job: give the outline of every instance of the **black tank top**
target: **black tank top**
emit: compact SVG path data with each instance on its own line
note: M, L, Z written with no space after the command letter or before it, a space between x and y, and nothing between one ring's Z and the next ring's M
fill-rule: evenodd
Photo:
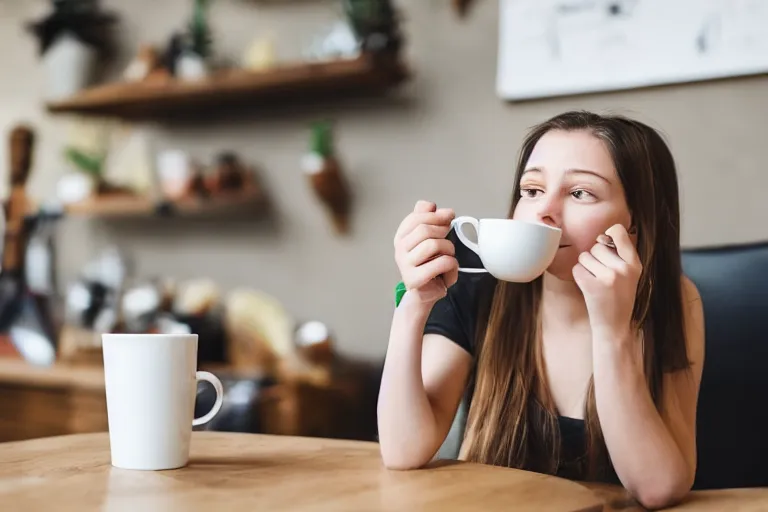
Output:
M475 345L478 323L486 321L492 297L497 281L489 274L478 274L460 273L457 283L449 289L446 296L435 304L429 316L424 330L425 334L439 334L451 340L464 349L475 359ZM586 455L586 436L584 420L560 416L558 420L561 440L561 461L557 476L574 480L585 480L586 476L580 468L585 467L582 463ZM599 478L600 481L621 484L613 470L609 470L606 475ZM471 401L471 388L467 397Z

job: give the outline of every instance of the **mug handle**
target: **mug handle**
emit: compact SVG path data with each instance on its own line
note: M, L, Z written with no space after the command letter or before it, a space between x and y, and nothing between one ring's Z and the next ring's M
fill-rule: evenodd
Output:
M223 404L223 399L224 393L222 384L218 377L209 372L203 371L196 371L196 381L206 381L212 384L216 392L216 400L211 410L206 414L198 418L193 419L192 425L195 426L201 425L210 421L220 410Z
M452 220L451 225L460 241L467 247L480 257L478 244L469 239L464 233L462 229L465 223L471 224L479 235L479 222L476 218L469 216L460 216ZM474 273L487 273L488 271L483 268L459 268L459 272Z

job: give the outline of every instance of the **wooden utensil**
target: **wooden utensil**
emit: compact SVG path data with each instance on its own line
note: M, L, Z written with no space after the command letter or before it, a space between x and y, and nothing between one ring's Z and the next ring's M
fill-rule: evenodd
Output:
M24 254L28 233L25 223L25 218L28 212L29 202L26 194L25 187L31 166L34 135L31 129L25 126L17 126L10 133L10 195L5 207L6 224L2 260L2 270L0 274L0 331L5 332L20 309L20 301L23 290L23 270Z
M55 345L50 318L42 304L44 297L36 298L26 286L24 270L25 253L30 231L30 223L26 220L31 207L25 188L31 166L34 141L34 134L31 129L25 126L18 126L12 130L10 138L10 155L11 161L10 184L11 188L9 200L7 204L7 228L3 256L3 267L0 273L0 332L8 332L12 343L20 354L28 361L34 364L49 365L55 360Z

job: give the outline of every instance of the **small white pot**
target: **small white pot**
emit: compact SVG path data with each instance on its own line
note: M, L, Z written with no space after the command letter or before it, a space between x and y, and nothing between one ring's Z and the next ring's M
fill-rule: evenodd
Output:
M208 76L208 67L205 59L199 55L193 52L183 52L178 58L176 65L176 73L179 79L184 80L199 80Z
M69 33L65 33L58 38L45 53L42 59L46 75L46 98L50 100L56 100L68 97L87 87L91 82L97 55L94 49L80 41Z

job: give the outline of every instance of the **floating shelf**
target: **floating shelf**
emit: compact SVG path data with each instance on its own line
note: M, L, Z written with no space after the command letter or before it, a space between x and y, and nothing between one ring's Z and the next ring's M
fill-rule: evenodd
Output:
M88 199L81 202L68 205L64 208L66 215L105 218L146 218L159 216L164 217L186 217L203 218L225 216L244 216L249 212L260 210L266 206L265 197L259 188L254 188L247 190L234 192L220 193L211 197L191 197L176 201L156 200L147 197L118 194L110 195Z
M93 87L65 100L48 103L47 108L50 113L68 113L106 117L147 118L180 115L196 115L228 107L243 107L257 105L271 105L368 92L379 92L397 85L408 77L406 69L395 57L365 54L355 59L278 66L260 73L237 69L219 72L206 79L198 81L181 81L173 79L132 83L122 82Z

